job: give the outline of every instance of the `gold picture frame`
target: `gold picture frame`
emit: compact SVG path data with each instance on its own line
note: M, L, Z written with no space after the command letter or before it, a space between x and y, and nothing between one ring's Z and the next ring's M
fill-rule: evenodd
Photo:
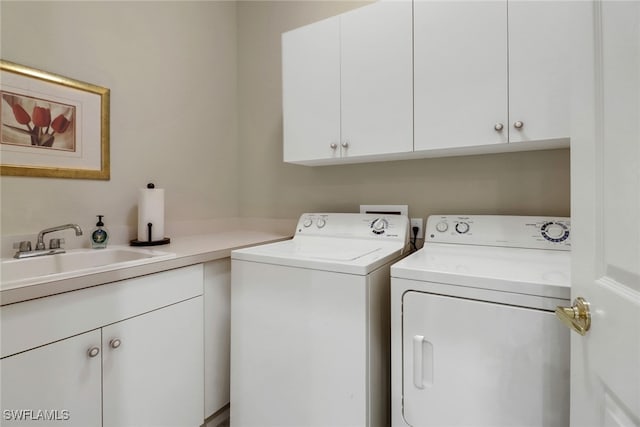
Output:
M110 89L2 60L0 60L0 174L10 176L48 177L63 178L110 180L110 169L109 139L110 135Z

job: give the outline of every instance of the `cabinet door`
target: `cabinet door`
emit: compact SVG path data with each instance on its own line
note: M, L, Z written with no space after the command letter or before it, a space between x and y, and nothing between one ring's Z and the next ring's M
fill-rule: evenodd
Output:
M103 328L103 427L139 426L143 425L200 426L203 421L203 300L201 296L135 317ZM119 340L117 347L114 340Z
M414 5L415 117L415 150L441 149L502 143L508 142L507 47L507 1L435 1L417 0Z
M562 1L509 1L509 142L563 138L569 137L569 87L568 68L571 55L569 43L571 27L570 10L570 2ZM518 121L522 122L522 127L518 129L513 125Z
M100 330L95 330L5 358L0 361L1 382L2 426L53 425L88 427L101 425L101 358L100 349L101 337ZM90 356L88 350L95 347L97 354Z
M412 13L412 1L400 0L378 2L341 15L341 107L342 113L341 142L349 145L342 147L342 157L346 157L408 152L413 149L413 116Z
M311 160L340 158L340 148L332 148L332 143L336 147L340 147L340 66L339 17L334 17L282 34L283 126L284 150L284 162L302 162Z
M231 262L229 257L225 259L204 264L204 354L205 360L204 369L205 387L204 391L205 401L205 419L229 403L230 383L230 315L231 293L230 284Z

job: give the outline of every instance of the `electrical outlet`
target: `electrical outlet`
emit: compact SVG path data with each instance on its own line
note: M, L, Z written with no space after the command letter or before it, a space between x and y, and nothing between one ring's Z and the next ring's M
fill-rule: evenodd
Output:
M423 219L421 218L411 218L410 221L411 230L410 232L410 236L413 237L413 227L418 227L418 232L416 237L420 239L424 238L423 223Z

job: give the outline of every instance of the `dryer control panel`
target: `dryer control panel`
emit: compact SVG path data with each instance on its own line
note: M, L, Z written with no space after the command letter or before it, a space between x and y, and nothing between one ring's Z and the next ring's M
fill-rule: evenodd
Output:
M513 247L539 249L570 250L571 242L570 218L561 217L507 216L491 215L432 215L427 219L426 234L426 242L490 246Z
M371 238L381 240L399 241L404 243L408 241L409 222L407 216L403 215L379 214L333 213L305 213L300 217L296 229L296 236L300 235L347 238Z

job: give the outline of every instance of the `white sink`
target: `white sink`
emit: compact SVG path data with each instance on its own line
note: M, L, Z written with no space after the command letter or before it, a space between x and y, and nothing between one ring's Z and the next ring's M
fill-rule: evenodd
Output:
M101 249L80 249L70 250L65 253L53 255L49 255L20 259L8 258L1 261L0 281L2 290L50 281L65 279L78 276L134 266L174 258L175 254L148 249L134 248L124 246Z

